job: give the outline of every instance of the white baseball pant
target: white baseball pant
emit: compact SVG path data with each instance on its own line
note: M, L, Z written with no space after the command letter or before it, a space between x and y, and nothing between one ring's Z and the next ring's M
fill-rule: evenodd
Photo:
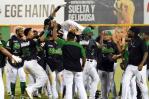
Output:
M1 99L4 99L4 86L2 74L2 68L0 68L0 95Z
M112 85L111 86L109 86L109 88L108 88L108 92L110 92L110 89L112 93L113 98L116 98L117 97L117 92L116 92L116 85L115 85L114 76L115 76L115 71L116 71L117 63L114 63L114 72L113 72L113 76L111 74L110 77L111 79L113 79L112 81ZM111 88L110 88L111 87Z
M99 71L99 75L101 82L101 91L102 95L101 93L102 99L108 99L108 95L110 90L108 89L111 88L114 78L113 80L113 72L108 72L100 70Z
M6 85L7 93L11 94L11 90L10 83L12 77L11 76L11 68L9 64L8 65L8 60L6 63L5 69L6 81Z
M137 93L136 80L136 76L132 77L130 84L130 94L129 98L133 99L137 99Z
M36 79L30 74L28 74L28 80L29 78L28 85L29 86L35 83L36 81Z
M51 87L52 92L53 96L53 99L57 99L58 97L58 95L56 87L56 72L54 71L52 72L49 66L46 66L46 70L47 68L46 72L47 70L49 77L50 75L49 79L50 77Z
M58 72L57 75L58 87L59 96L60 95L64 94L63 93L63 72L61 71L62 72Z
M147 81L146 78L147 78L146 75L147 66L146 65L144 66L143 67L141 71L138 71L138 66L131 65L129 64L126 69L125 73L123 77L122 86L122 95L121 99L128 99L128 91L130 91L129 88L130 82L133 76L136 76L136 80L138 80L136 82L140 89L142 94L142 98L144 99L148 99L149 98L148 93Z
M16 83L17 78L17 74L19 76L20 80L20 82L26 82L26 75L24 71L23 67L18 68L18 69L14 67L11 66L11 73L10 71L11 77L11 81L12 83Z
M74 72L66 70L64 70L63 73L64 79L64 83L66 86L66 92L65 99L73 99L72 96L72 90L73 80L75 82L75 86L77 87L79 94L79 99L87 99L87 95L84 87L83 80L83 76L82 72Z
M88 80L90 76L91 80L91 83L89 93L90 94L89 98L94 99L95 98L95 94L97 90L97 87L99 82L99 78L96 68L97 64L96 60L88 59L87 60L84 67L83 73L84 83L87 88L88 84Z
M48 84L48 80L49 80L47 75L43 68L37 63L37 60L31 60L29 61L25 61L24 64L24 69L36 79L36 82L33 84L29 86L27 86L27 89L30 90L31 94L32 93L37 90L39 90L37 89L43 87L43 86ZM49 92L51 92L49 87L48 90L50 95L51 93Z

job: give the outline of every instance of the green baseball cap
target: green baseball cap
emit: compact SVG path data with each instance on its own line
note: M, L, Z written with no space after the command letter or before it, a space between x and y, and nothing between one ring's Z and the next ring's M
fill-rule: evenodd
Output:
M93 33L92 29L90 27L87 27L83 30L82 34L84 34Z

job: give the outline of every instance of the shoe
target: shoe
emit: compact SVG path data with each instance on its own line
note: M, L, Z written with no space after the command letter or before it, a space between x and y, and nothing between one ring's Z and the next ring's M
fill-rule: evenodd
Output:
M15 96L13 95L12 94L10 99L15 99Z
M27 88L26 87L26 91L30 99L33 99L32 92Z
M96 99L98 99L100 97L101 93L101 91L96 91L95 98Z

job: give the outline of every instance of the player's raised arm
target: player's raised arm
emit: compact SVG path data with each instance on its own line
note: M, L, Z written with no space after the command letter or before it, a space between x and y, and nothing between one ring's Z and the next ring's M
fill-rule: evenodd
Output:
M57 12L58 12L61 7L63 7L63 5L58 5L60 6L57 6L51 14L50 16L53 17L55 17Z
M57 34L58 36L57 31L57 25L56 21L52 21L54 22L52 23L54 27L53 30L53 39L56 40L57 38Z

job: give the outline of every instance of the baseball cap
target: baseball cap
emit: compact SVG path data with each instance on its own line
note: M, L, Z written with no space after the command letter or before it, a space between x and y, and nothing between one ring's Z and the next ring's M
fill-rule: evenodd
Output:
M140 31L139 27L134 26L130 28L129 31L131 31L135 33L135 34L139 34L140 32Z
M87 27L83 30L82 34L84 34L93 33L92 29L90 27Z

